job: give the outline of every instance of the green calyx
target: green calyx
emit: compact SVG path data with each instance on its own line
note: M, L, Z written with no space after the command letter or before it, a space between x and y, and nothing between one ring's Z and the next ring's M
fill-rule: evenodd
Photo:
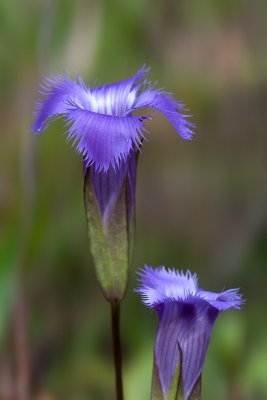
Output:
M116 303L120 302L123 298L127 288L130 251L132 240L129 225L133 224L133 216L128 222L128 192L127 188L128 184L128 178L126 176L119 195L115 203L108 219L104 224L99 205L95 194L90 175L90 171L88 168L84 183L84 199L90 246L94 261L98 281L105 297L109 302ZM131 214L134 214L134 209Z

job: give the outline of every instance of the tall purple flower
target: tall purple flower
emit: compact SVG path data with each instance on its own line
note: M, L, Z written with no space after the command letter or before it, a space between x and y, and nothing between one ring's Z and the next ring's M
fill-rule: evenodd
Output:
M40 93L43 97L36 105L35 121L32 128L33 132L39 134L55 119L59 116L65 117L69 126L67 139L72 140L78 152L82 154L86 166L94 165L97 171L108 171L111 165L115 170L121 165L122 161L126 161L131 151L140 147L145 129L142 122L152 116L137 116L132 113L141 108L150 107L163 113L182 137L187 140L192 138L192 124L180 113L185 109L181 103L173 99L171 95L159 89L155 89L153 85L147 79L148 68L141 68L136 75L126 80L112 84L92 88L86 86L81 77L77 75L77 80L73 80L67 76L56 76L51 79L46 78L41 85Z
M192 130L193 125L180 113L185 110L183 104L173 99L171 95L160 89L156 89L147 78L149 68L141 68L136 75L126 80L107 85L96 87L86 86L81 77L77 75L76 81L67 76L57 75L51 79L46 78L41 85L40 91L41 99L36 103L35 120L32 129L34 133L39 134L44 131L51 122L59 117L65 118L67 129L67 138L82 156L85 180L84 190L85 204L92 252L95 262L98 280L107 299L114 302L120 301L123 297L126 290L131 239L134 226L135 203L136 165L137 152L140 148L146 132L144 121L153 117L150 115L138 116L133 113L140 108L148 107L163 113L181 137L187 140L191 139L193 134Z
M136 291L142 294L142 299L145 305L156 310L159 318L158 330L154 350L154 373L152 393L152 399L172 400L177 398L177 392L183 400L200 398L200 379L213 325L220 312L232 308L239 309L243 302L242 298L237 289L233 289L219 293L204 291L198 287L196 274L192 275L190 271L184 272L162 267L154 269L146 265L140 274L140 286Z

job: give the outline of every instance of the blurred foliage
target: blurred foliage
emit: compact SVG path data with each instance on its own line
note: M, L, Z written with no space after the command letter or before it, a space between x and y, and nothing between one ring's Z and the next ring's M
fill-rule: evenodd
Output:
M0 254L0 344L4 341L8 332L8 327L11 321L12 312L15 294L17 286L18 264L17 256L18 252L17 235L13 234L7 234L6 240L1 243Z
M132 289L136 284L136 269L144 263L189 268L200 275L200 285L211 290L240 287L247 301L243 311L223 314L215 325L203 377L203 399L258 400L267 399L266 288L267 235L266 212L267 197L266 160L267 49L266 0L252 2L239 0L218 2L210 0L196 2L169 0L158 2L150 0L89 0L0 0L0 78L1 82L0 213L0 327L1 352L0 367L0 389L9 392L8 384L14 377L10 371L10 357L16 358L12 336L12 311L18 298L17 293L22 285L27 308L28 348L32 390L36 399L112 399L114 394L108 307L97 285L88 248L82 192L81 160L65 142L63 124L58 120L40 139L29 135L37 84L43 76L52 73L77 70L89 82L107 82L131 76L144 63L152 66L152 74L164 87L186 103L193 112L198 134L191 143L186 143L176 136L170 124L161 116L147 124L151 133L149 143L144 145L139 164L137 190L137 230L135 260L131 275L128 296L123 304L122 327L123 333L126 400L149 398L153 348L156 326L155 316L143 307Z

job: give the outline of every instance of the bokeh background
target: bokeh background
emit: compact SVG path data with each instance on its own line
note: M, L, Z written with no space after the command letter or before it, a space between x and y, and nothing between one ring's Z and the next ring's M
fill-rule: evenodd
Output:
M107 83L129 77L144 63L152 67L152 78L188 105L197 124L197 134L192 142L184 142L174 131L169 122L160 116L146 124L151 133L139 160L137 190L137 225L135 258L131 274L128 294L123 304L122 322L126 400L149 399L152 364L152 351L156 328L156 316L141 305L139 297L131 291L136 285L136 270L145 263L156 266L162 264L198 272L201 287L216 291L239 286L247 301L242 311L231 311L221 315L215 326L203 374L203 399L230 400L267 400L267 221L266 217L267 185L266 131L267 119L267 1L227 0L222 1L154 0L0 0L0 119L1 123L0 176L0 400L91 400L113 400L114 396L110 335L109 306L103 299L95 277L87 240L82 191L83 181L80 157L65 143L63 123L57 120L40 139L29 134L37 85L43 76L68 70L77 71L89 82Z

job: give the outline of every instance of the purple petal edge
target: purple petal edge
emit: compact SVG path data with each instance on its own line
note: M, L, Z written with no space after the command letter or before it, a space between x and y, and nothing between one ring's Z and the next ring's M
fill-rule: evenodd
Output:
M140 94L135 103L135 109L140 108L147 107L152 108L162 113L170 122L181 137L186 140L191 140L194 134L193 129L197 126L186 119L187 117L191 117L191 115L183 115L181 112L185 110L185 106L181 102L177 101L172 98L171 94L163 92L162 90L154 90L149 87Z
M68 109L67 121L72 125L69 127L68 140L73 140L73 145L76 145L76 150L83 155L84 162L87 167L94 164L97 171L108 171L111 165L115 170L121 167L122 163L126 161L131 150L140 146L144 128L142 122L149 117L133 116L122 117L100 114L77 108Z
M50 78L44 78L39 87L39 92L40 97L35 104L34 117L35 120L32 126L32 132L36 134L42 133L48 126L55 119L59 116L64 115L67 113L69 106L69 99L74 99L81 104L85 102L86 92L86 87L81 77L77 76L78 83L66 75L57 75Z
M197 299L201 299L220 311L226 310L230 308L240 309L244 301L241 294L238 291L238 289L232 289L222 292L217 293L203 290L198 287L198 280L196 274L192 274L189 270L185 272L172 269L165 269L165 267L159 267L154 269L145 265L143 269L138 273L140 285L135 291L141 294L144 304L153 308L162 303L175 301L187 303L192 303Z

